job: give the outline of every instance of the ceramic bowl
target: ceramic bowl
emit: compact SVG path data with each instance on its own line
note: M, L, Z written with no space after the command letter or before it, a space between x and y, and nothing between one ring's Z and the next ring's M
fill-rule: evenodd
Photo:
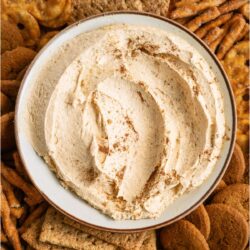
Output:
M15 119L15 130L18 149L26 169L32 181L35 186L49 203L66 215L79 222L99 229L120 232L132 232L158 228L178 220L182 218L193 210L203 202L212 192L222 177L228 165L232 152L235 140L236 117L235 112L235 106L232 93L229 82L219 62L214 55L203 42L188 30L171 20L150 14L134 12L113 12L88 18L80 21L68 27L62 31L47 44L38 54L25 74L19 93L16 106ZM116 221L106 216L72 193L61 186L58 180L45 163L37 154L30 143L25 132L25 121L22 120L22 114L25 108L27 98L34 78L39 70L41 64L45 63L57 48L65 42L82 33L108 25L117 23L150 26L167 31L181 37L194 46L209 64L219 81L220 89L224 98L225 106L226 124L228 132L229 140L224 143L220 157L211 174L201 186L175 200L158 219L151 219Z

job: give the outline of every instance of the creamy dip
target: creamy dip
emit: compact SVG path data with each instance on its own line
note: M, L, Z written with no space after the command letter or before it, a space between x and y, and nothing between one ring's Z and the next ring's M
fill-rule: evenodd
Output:
M203 183L211 172L219 157L225 132L225 122L223 100L218 87L218 82L208 64L196 49L176 35L148 27L120 25L113 25L79 35L58 48L41 68L33 86L27 106L26 120L28 124L27 132L37 153L42 156L57 176L64 187L71 190L94 207L117 220L128 219L154 218L160 216L167 206L180 196Z

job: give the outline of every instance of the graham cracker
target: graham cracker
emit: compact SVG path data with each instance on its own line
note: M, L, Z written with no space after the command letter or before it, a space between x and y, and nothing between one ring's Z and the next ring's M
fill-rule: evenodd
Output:
M64 216L53 208L52 207L47 210L44 222L42 226L41 233L39 238L41 242L48 243L59 246L63 247L67 247L72 249L83 250L114 250L118 248L113 245L98 239L95 237L73 227L63 222Z
M64 223L65 223L83 232L94 236L100 239L109 243L125 249L132 250L130 249L136 250L141 248L143 243L148 237L149 232L133 233L128 234L126 233L118 233L103 231L89 227L74 221L66 217L64 217Z
M47 243L43 243L39 241L39 238L43 222L44 218L39 218L31 224L31 226L27 229L25 233L22 234L22 237L32 248L42 250L72 250L71 248L67 248L55 246Z
M147 12L162 16L167 17L168 15L169 4L170 0L119 0L121 1L113 0L106 1L102 0L72 0L72 13L68 23L72 23L90 16L106 12L115 11L128 11L130 10Z

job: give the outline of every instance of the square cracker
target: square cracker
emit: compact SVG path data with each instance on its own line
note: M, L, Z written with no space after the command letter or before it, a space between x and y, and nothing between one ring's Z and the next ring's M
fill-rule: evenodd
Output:
M57 246L66 247L73 249L82 250L114 250L118 248L113 245L103 241L95 237L73 227L63 222L64 216L53 208L51 206L47 211L44 222L42 226L40 237L40 241L44 243L50 243Z
M64 217L64 223L65 223L78 229L85 233L92 235L104 241L109 242L109 243L125 249L132 250L130 249L136 250L141 248L144 241L148 238L149 232L133 233L118 233L103 231L96 229L91 228L79 223L72 220L66 217Z
M42 250L71 250L71 248L65 248L57 246L52 245L47 243L43 243L39 241L39 238L43 222L43 218L39 218L31 224L31 226L27 229L25 233L22 234L22 237L32 248Z
M90 16L106 12L115 11L127 10L142 11L151 13L162 16L167 17L168 13L169 5L170 0L119 0L121 1L113 0L106 1L102 0L72 0L72 13L70 18L69 23L72 23Z

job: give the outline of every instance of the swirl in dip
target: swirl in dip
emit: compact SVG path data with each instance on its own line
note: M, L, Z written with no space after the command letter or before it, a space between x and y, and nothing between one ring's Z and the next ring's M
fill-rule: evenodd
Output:
M77 36L59 48L54 53L41 68L32 88L27 107L28 132L34 148L45 160L58 177L64 187L71 190L94 207L117 220L128 219L154 218L160 216L167 206L178 197L203 183L211 172L219 157L225 132L225 122L223 102L215 76L209 66L196 49L176 35L148 27L121 25L112 25Z

